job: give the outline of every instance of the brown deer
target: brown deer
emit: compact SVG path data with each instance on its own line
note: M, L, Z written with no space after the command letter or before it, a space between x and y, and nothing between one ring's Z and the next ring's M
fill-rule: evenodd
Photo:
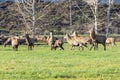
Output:
M18 49L19 44L18 39L18 37L12 37L10 38L9 38L5 41L4 46L5 47L10 41L11 43L11 47L12 45L13 50L17 51Z
M52 49L53 49L57 50L55 49L59 47L61 49L59 50L64 50L63 46L63 42L62 39L57 39L56 41L55 39L54 46L53 44Z
M50 34L47 38L47 42L51 49L51 51L54 44L54 38L53 40L54 37L52 32L50 32Z
M77 32L74 32L72 35L74 39L78 42L83 43L81 44L86 45L84 46L88 48L87 44L89 43L89 45L92 41L92 39L90 37L86 36L87 37L80 36L79 37Z
M65 40L66 38L66 41L70 44L71 48L72 51L75 46L79 46L79 49L82 48L82 51L84 49L82 45L83 44L77 41L72 37L68 34L67 33L64 37Z
M52 32L50 32L50 34L47 38L47 42L51 49L51 50L55 49L55 51L57 47L58 49L58 47L62 50L64 50L63 46L63 42L62 39L59 39L54 37Z
M94 51L97 47L98 49L98 44L102 44L104 46L104 50L106 50L106 36L102 35L99 35L95 34L95 32L94 27L89 31L90 35L90 36L92 40L93 45L91 46L90 51L94 46Z
M115 38L111 37L108 37L106 40L106 44L112 44L112 46L116 46L115 42Z

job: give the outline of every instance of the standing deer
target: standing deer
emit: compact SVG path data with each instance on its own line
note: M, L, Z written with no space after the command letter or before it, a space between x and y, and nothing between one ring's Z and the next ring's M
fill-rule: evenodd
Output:
M52 32L50 32L50 34L47 38L48 45L50 46L51 50L53 49L54 41L54 37Z
M82 51L84 49L82 45L83 44L77 41L72 37L68 34L67 33L64 37L65 40L66 38L66 41L70 44L71 48L72 51L75 46L79 46L79 49L82 48Z
M73 34L73 38L78 42L82 43L84 46L88 48L87 44L89 44L93 41L92 40L91 38L86 36L87 37L80 36L79 37L77 32L74 32Z
M53 48L56 50L56 48L58 48L59 46L60 50L64 50L63 46L63 42L62 39L56 39L52 47Z
M48 45L50 46L51 50L55 49L55 51L57 47L58 49L58 47L62 50L64 50L63 45L63 41L60 39L54 37L52 32L50 32L50 34L47 38Z
M28 33L26 33L25 36L26 43L28 46L28 50L32 50L34 48L34 44L35 40L34 38L30 38Z
M94 51L97 47L98 49L98 44L102 44L104 46L104 50L106 50L106 36L102 35L99 35L95 34L95 32L94 27L89 31L90 35L90 36L92 40L93 45L91 46L90 51L94 46Z

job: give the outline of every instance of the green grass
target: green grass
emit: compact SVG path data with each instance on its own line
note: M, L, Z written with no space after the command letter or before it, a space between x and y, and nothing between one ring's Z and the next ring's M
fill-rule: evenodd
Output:
M85 48L85 50L84 51L78 50L77 46L75 49L76 50L70 50L70 46L68 44L64 44L64 46L65 50L63 51L59 50L59 49L55 51L51 51L49 46L45 45L43 45L35 46L34 50L33 51L29 51L27 50L27 46L21 46L19 47L19 51L14 51L8 46L5 48L2 47L4 46L0 46L0 79L3 80L120 80L120 43L116 43L118 44L117 47L111 47L111 45L107 46L107 51L104 51L102 46L100 45L98 50L96 51L92 50L92 52Z

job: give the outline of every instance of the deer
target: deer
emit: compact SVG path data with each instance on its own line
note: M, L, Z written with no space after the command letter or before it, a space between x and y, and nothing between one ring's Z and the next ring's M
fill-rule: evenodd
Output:
M56 50L56 48L60 47L59 48L60 50L64 50L63 46L63 42L62 39L57 39L56 41L55 39L54 45L51 47Z
M18 37L11 37L7 39L4 44L4 47L6 47L6 46L10 41L11 43L11 47L12 45L13 50L18 51L19 42L18 41Z
M97 47L98 49L98 44L102 44L104 48L105 51L106 49L106 38L107 40L106 36L102 35L95 34L95 31L93 26L90 31L89 29L90 37L92 40L92 45L90 49L91 50L94 46L94 51Z
M112 46L116 46L115 41L116 41L115 38L111 37L108 37L106 40L106 44L112 44Z
M28 33L25 34L25 39L26 43L28 46L28 50L32 50L34 47L35 39L34 38L30 38Z
M87 37L79 36L78 35L78 34L75 30L74 33L72 35L74 39L78 42L82 43L86 48L88 48L87 44L89 44L93 41L92 40L90 37L86 36Z
M59 47L61 49L59 50L64 50L63 45L63 41L62 40L55 37L54 37L52 32L50 32L50 34L47 38L47 42L51 49L52 51L53 49L57 50L55 49Z
M64 37L65 40L66 38L66 41L70 44L71 48L72 51L75 46L79 46L79 51L81 47L83 51L84 49L82 45L83 44L77 41L72 37L68 34L67 33Z

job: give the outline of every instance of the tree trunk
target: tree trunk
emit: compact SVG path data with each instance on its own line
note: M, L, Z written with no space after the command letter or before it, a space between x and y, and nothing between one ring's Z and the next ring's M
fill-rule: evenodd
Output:
M32 14L33 19L33 23L32 21L33 27L33 37L35 37L36 32L35 28L37 27L35 27L36 19L35 6L35 2L36 4L35 0L33 0L32 6L33 14L32 12L33 16Z
M110 14L111 4L112 0L109 0L108 5L109 5L107 13L107 19L106 32L106 38L108 36L109 32L110 20Z
M95 19L95 33L98 34L98 30L97 32L98 28L98 4L97 0L96 0L94 5L95 9L95 15L94 13Z
M72 10L71 7L72 9L71 4L71 0L69 0L69 4L70 14L70 28L72 25Z

